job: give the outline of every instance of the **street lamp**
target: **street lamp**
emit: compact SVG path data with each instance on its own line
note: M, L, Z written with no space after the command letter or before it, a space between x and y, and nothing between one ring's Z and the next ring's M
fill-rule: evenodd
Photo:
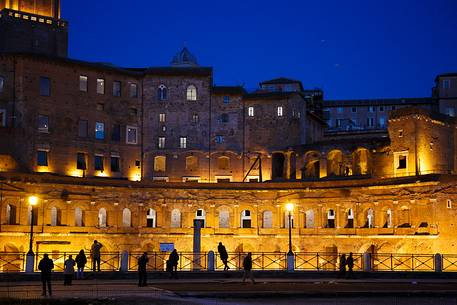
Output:
M29 250L27 254L27 255L34 256L33 249L33 232L34 218L33 207L37 205L39 200L37 196L29 196L28 199L28 203L31 208L30 227L30 233Z
M294 204L292 203L287 203L286 206L286 210L288 211L288 215L289 239L289 250L287 254L289 256L293 256L292 245L292 232L291 234L292 228L292 213L294 209Z

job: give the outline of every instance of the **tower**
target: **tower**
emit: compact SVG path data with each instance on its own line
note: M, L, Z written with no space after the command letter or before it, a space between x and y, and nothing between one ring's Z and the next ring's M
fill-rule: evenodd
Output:
M60 18L60 0L0 0L0 53L34 53L62 57L66 57L68 52L68 23Z

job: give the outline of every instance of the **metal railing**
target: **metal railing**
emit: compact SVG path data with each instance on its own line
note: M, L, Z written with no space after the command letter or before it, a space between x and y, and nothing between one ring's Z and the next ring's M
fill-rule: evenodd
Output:
M442 271L447 272L457 272L457 255L447 254L443 254L442 257Z
M375 271L435 271L435 255L431 254L385 254L378 253L372 255L372 270Z
M283 270L287 269L287 257L286 253L282 252L252 252L252 270ZM230 269L229 270L243 270L243 263L244 259L247 255L247 253L237 252L235 253L228 253L228 257L227 264ZM215 270L224 270L224 264L220 257L220 256L217 252L215 258Z
M208 253L179 252L178 271L188 271L207 270ZM148 262L146 267L148 271L166 271L166 262L169 258L170 253L166 252L148 252ZM136 271L138 268L138 259L143 253L138 252L129 253L128 260L128 271Z
M20 272L24 271L25 267L24 265L25 263L25 253L9 253L1 252L0 255L0 272Z
M118 271L120 267L120 252L109 252L103 253L102 251L100 258L100 267L101 271ZM64 268L64 264L71 254L74 260L79 252L62 252L54 253L50 252L52 253L47 253L50 259L52 259L54 264L53 272L63 272ZM44 256L45 253L40 252L35 254L35 271L39 271L38 269L38 265L40 261ZM85 270L92 270L93 266L93 261L91 255L86 253L87 263L85 266Z
M335 271L339 270L339 256L342 254L334 253L320 253L312 252L308 253L302 252L304 253L297 252L295 255L294 265L295 270L322 271ZM355 253L353 255L353 260L354 264L353 269L355 271L359 271L363 270L363 254Z

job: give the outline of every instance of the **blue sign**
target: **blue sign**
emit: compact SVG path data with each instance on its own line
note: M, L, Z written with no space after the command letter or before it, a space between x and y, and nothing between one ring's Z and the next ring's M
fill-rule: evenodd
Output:
M175 249L174 247L174 243L160 243L160 251L163 252L171 252Z

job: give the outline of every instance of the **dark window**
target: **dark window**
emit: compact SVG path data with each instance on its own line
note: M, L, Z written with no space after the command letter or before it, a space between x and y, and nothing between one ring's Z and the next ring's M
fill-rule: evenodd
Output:
M399 162L398 169L406 169L407 167L407 157L405 156L399 156Z
M88 136L88 121L86 120L80 120L78 125L78 136L80 137L84 137L84 138Z
M1 75L0 77L0 92L3 92L4 88L4 79Z
M197 209L196 215L199 217L203 216L203 210L199 209L198 211Z
M37 152L37 165L40 166L48 166L48 155L47 151L40 150L38 151Z
M48 132L49 130L49 117L46 115L39 115L38 120L38 130L41 132Z
M227 123L229 120L229 115L225 113L221 115L221 122L223 123Z
M43 96L50 96L51 94L51 83L49 78L47 77L40 77L40 95Z
M86 170L86 157L84 153L77 153L77 169L82 170Z
M357 112L357 108L356 107L352 107L351 110L353 113Z
M251 219L243 219L242 224L242 228L251 228Z
M158 89L158 100L161 100L162 101L167 99L167 93L168 95L167 88L167 87L163 85L160 85Z
M112 128L111 140L114 141L120 141L121 137L121 126L118 124L114 124Z
M104 171L104 158L105 157L96 155L95 158L95 170L100 171Z
M119 172L120 170L120 158L115 156L112 156L111 159L111 171L114 172Z
M97 103L96 108L98 111L103 111L104 109L104 104L102 103Z
M113 96L118 97L122 96L121 95L121 82L119 81L114 81L113 84Z
M138 114L138 110L135 108L131 108L130 107L129 112L131 116L137 116Z

